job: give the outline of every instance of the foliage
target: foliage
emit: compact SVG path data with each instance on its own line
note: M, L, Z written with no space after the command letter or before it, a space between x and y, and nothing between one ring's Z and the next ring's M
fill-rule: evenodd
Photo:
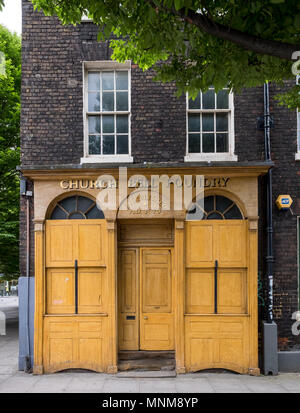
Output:
M10 33L8 29L0 25L0 51L5 55L5 72L0 75L0 274L4 274L6 279L15 278L19 272L19 250L18 246L19 242L19 179L16 170L20 158L19 143L20 115L20 96L21 74L21 39L15 34Z
M300 25L300 4L298 0L263 0L259 1L231 0L31 0L36 7L43 10L46 15L57 15L65 23L79 24L84 12L100 27L99 39L111 38L111 45L114 51L113 58L119 61L129 59L136 63L144 70L154 67L157 72L157 80L176 82L179 95L187 91L195 95L199 89L205 90L212 84L218 89L227 85L237 92L240 88L261 85L267 81L282 82L283 79L292 78L291 67L291 56L294 51L300 51L299 29ZM300 105L300 96L293 91L283 101L290 100L294 106Z

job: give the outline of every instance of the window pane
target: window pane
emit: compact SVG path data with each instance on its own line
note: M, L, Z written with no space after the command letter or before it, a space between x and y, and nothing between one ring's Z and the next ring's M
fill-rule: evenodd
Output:
M88 111L93 112L100 111L100 93L98 92L89 92L88 95Z
M204 198L204 208L206 213L207 211L207 213L214 210L215 209L214 202L214 196L209 196Z
M114 154L114 135L104 135L103 138L103 154Z
M70 213L75 211L76 209L76 198L77 197L74 196L66 198L59 202L59 203L66 211Z
M229 209L227 213L225 214L225 218L228 219L241 219L243 218L241 213L239 209L235 204L233 207Z
M233 204L233 201L228 198L221 196L216 196L216 209L223 213L227 208Z
M116 123L117 127L117 133L128 133L128 115L117 115Z
M118 72L116 72L116 89L119 90L128 90L128 72L122 71Z
M217 109L228 109L229 105L228 94L228 90L222 90L217 93Z
M117 135L117 154L127 154L129 153L128 148L128 135Z
M209 90L203 94L202 95L202 108L205 109L214 109L215 107L215 94L214 90Z
M117 103L116 108L117 111L128 111L128 92L117 92L116 95L116 99Z
M113 90L114 88L114 72L102 72L102 89L105 90Z
M228 131L228 115L227 113L225 113L220 114L216 114L216 131L224 131L222 132Z
M214 134L210 133L205 133L202 135L203 147L203 153L211 153L215 152L214 147Z
M226 133L217 133L216 137L217 143L217 152L228 152L228 134Z
M214 131L214 115L212 114L202 114L202 130L205 131Z
M98 208L96 204L86 215L87 219L104 219L104 215L102 211L99 209Z
M100 117L98 116L89 116L88 119L89 134L96 134L100 133Z
M60 207L56 206L51 216L51 219L55 219L53 220L60 219L67 219L67 215Z
M89 154L92 155L100 154L100 135L90 135L89 138Z
M100 89L100 72L89 72L88 75L88 90L91 91L99 91Z
M109 115L107 116L102 116L102 123L103 133L114 133L114 117L113 115Z
M77 199L78 205L78 210L84 213L86 212L86 211L94 202L90 199L86 197L78 196L78 201Z
M102 94L102 110L105 111L114 111L114 93L112 92L107 92Z
M200 153L200 134L189 134L189 138L188 151L190 153Z
M191 97L189 100L189 109L200 109L200 91L196 98L194 101Z
M188 131L191 132L200 132L200 115L198 114L189 114L188 117Z

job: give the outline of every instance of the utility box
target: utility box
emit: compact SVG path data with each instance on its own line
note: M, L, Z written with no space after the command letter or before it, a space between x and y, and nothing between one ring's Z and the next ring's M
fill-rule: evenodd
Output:
M278 375L278 362L277 329L277 324L273 322L268 324L265 320L262 323L263 330L262 328L263 338L263 363L262 367L264 375Z

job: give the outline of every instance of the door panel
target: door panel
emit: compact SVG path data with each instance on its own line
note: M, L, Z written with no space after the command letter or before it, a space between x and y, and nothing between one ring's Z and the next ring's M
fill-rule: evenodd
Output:
M186 313L205 314L209 314L214 313L214 271L211 269L188 269L186 275Z
M172 301L172 266L171 249L167 248L142 248L140 254L141 259L140 272L140 295L141 299L140 330L140 350L170 350L174 349L174 333Z
M104 220L99 223L92 223L90 224L85 222L78 225L78 265L83 267L94 266L101 266L104 262L105 252L103 251L106 244L105 236L105 232L103 229L105 225Z
M246 264L246 251L247 253L246 244L246 221L239 221L233 223L232 220L219 223L216 227L216 236L218 247L218 259L220 267L244 267Z
M88 268L84 269L79 269L78 274L78 314L95 314L99 313L104 312L105 304L104 289L105 291L106 274L105 270L97 268Z
M247 312L247 293L246 272L245 270L235 269L227 269L225 270L219 270L218 277L218 313L223 314L242 314Z
M214 227L212 223L207 221L195 222L190 221L187 226L186 253L187 267L212 267L215 254L216 244L215 245Z
M62 221L52 220L54 221L46 221L46 267L58 267L73 266L76 258L77 247L76 246L76 239L73 222L64 220Z
M75 303L74 274L74 270L65 268L59 269L51 268L53 269L47 269L46 274L46 298L47 296L46 313L49 314L73 314L75 311Z
M119 252L118 288L119 323L119 350L139 350L139 313L138 308L139 308L138 285L138 257L136 249L121 249Z

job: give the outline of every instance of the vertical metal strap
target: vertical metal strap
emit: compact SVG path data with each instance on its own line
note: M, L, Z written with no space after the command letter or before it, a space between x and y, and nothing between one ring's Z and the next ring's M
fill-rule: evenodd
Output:
M217 278L218 272L218 262L216 259L215 264L214 282L214 313L217 314L218 302L217 303L218 286L218 276Z
M75 260L75 314L78 314L78 262L79 261Z

